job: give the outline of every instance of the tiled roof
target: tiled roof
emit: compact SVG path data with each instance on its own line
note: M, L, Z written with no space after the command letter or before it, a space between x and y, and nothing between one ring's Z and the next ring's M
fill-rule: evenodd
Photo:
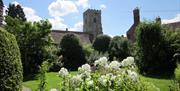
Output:
M84 32L68 31L58 30L52 30L51 34L53 38L55 43L58 44L59 44L62 38L65 34L71 33L75 34L79 36L81 42L84 43L91 43L90 39L91 35L91 34Z

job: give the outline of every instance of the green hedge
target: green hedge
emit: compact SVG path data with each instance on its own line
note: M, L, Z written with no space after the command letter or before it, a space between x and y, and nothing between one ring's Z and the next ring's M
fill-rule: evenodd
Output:
M0 91L21 91L22 85L22 78L23 80L22 71L23 71L22 68L22 63L21 63L19 47L18 48L17 42L14 36L11 34L7 32L1 28L0 29L0 68L1 66L0 71Z

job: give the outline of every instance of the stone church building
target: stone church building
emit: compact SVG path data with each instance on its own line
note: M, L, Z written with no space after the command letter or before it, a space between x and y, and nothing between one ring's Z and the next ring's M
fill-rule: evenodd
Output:
M57 46L60 42L63 36L68 33L72 33L78 35L80 39L81 42L84 43L92 43L94 39L95 39L97 35L102 34L103 34L102 30L101 17L101 10L89 9L87 10L83 13L83 32L69 31L68 29L62 30L52 30L51 34L54 40L55 44L57 44ZM3 9L4 7L3 0L0 0L0 26L4 24L2 24L3 20Z
M83 32L69 31L68 29L64 30L52 30L51 34L54 40L57 45L59 44L63 36L68 33L72 33L78 35L80 39L81 42L84 43L92 43L94 39L95 39L97 35L102 34L103 34L101 20L101 10L87 9L89 10L86 10L83 14Z
M137 7L133 10L134 22L134 23L127 32L127 34L126 32L128 40L132 41L130 42L135 42L136 35L135 32L136 28L140 22L140 11L138 7ZM162 25L168 26L172 31L176 31L176 30L180 29L180 21L178 22L176 22L164 24ZM161 18L159 17L157 17L156 20L157 21L161 23Z

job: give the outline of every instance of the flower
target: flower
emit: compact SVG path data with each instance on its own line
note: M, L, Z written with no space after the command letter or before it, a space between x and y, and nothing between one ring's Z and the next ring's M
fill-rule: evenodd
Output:
M120 66L120 63L117 61L112 61L109 65L110 69L113 70L118 70Z
M78 68L78 70L80 73L82 78L86 78L90 77L91 71L91 66L89 64L86 64L82 65L82 66Z
M98 80L100 83L101 84L105 86L106 86L108 80L107 80L105 75L101 75L103 76L100 76Z
M99 59L95 61L95 66L100 65L100 66L104 66L107 65L107 61L108 61L106 57L103 57L99 58Z
M94 81L90 79L88 79L86 80L87 84L88 87L92 87L94 85Z
M123 67L128 66L135 64L134 62L134 58L132 57L128 57L121 62L121 66L125 66Z
M52 88L54 89L50 89L50 91L57 91L59 90Z
M80 85L83 80L82 81L81 75L75 75L77 76L73 76L70 80L71 85L72 87L76 87Z
M78 71L82 72L80 73L87 72L91 72L91 66L89 64L85 64L78 68Z
M63 77L67 76L68 74L69 76L69 73L67 69L63 67L62 67L59 72L59 75Z
M137 81L138 80L138 76L136 72L135 71L127 70L128 75L133 81Z

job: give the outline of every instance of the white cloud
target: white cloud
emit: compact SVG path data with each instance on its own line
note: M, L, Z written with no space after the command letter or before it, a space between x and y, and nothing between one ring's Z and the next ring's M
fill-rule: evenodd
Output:
M51 3L48 8L50 16L55 17L60 16L58 17L62 16L69 15L67 14L78 12L77 8L74 2L69 0L56 0L56 1Z
M78 22L73 26L75 27L68 29L71 31L83 31L83 22L81 21L79 22Z
M90 8L90 5L88 0L79 0L76 2L77 6L81 6L85 9Z
M164 24L176 22L180 22L180 13L178 14L173 18L171 19L163 19L162 22Z
M106 5L105 4L101 4L100 7L101 11L102 10L106 9Z
M36 11L33 9L29 7L23 7L23 10L26 16L28 22L29 21L34 22L35 21L39 21L43 19L39 16L37 14L36 16Z
M14 1L12 2L10 3L16 5L14 6L20 5L20 3L16 1Z
M56 29L65 30L67 27L67 25L63 23L64 21L65 20L59 17L53 17L55 18L50 18L49 20L52 25L52 29Z

